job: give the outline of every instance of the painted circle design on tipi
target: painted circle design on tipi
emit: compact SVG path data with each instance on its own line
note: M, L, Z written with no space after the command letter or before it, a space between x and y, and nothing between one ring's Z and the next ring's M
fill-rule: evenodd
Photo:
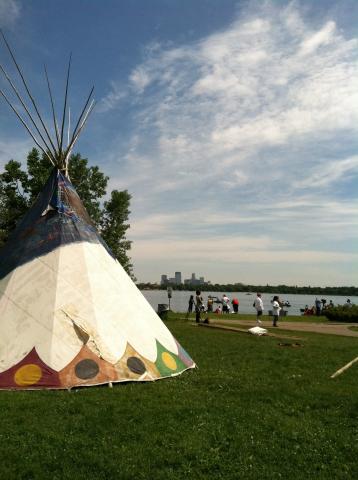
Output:
M142 374L146 372L146 367L142 360L140 358L136 357L129 357L127 360L127 365L130 371L137 374Z
M166 367L173 371L177 369L177 364L175 360L172 355L171 355L167 352L163 352L161 356L163 362Z
M14 376L15 383L19 386L28 386L36 384L42 377L42 370L38 365L34 364L28 364L24 365L17 370Z
M75 373L78 378L85 380L93 378L99 373L99 367L97 363L93 360L91 359L85 359L77 363L75 367Z

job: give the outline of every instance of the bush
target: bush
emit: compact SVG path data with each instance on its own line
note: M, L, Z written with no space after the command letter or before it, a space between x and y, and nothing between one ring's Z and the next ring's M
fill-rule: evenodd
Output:
M351 307L343 306L338 306L328 309L324 311L324 315L331 321L343 322L348 323L354 322L358 322L358 306L352 305Z

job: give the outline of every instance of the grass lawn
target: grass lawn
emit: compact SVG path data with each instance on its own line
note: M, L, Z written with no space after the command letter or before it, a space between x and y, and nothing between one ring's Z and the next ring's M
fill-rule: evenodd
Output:
M150 383L131 383L108 387L88 388L70 392L64 391L0 392L1 420L0 436L1 442L0 479L56 479L146 479L150 480L195 479L358 479L358 363L335 379L330 379L330 375L358 355L358 343L356 338L298 332L304 346L300 348L280 347L278 338L252 336L233 332L195 327L172 314L167 323L174 334L199 365L198 369L189 371L176 378Z

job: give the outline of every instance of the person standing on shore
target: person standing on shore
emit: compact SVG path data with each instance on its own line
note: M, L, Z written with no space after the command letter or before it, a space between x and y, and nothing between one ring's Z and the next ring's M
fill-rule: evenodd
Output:
M222 298L222 303L223 305L222 309L223 313L230 313L230 300L228 296L224 293L223 297Z
M260 319L260 316L262 316L264 309L263 302L261 297L261 293L257 293L257 295L253 305L255 308L257 313L256 322L259 326L262 323Z
M321 307L322 303L321 300L320 300L316 297L315 301L316 315L316 316L320 316L321 314Z
M210 294L208 297L207 306L207 312L212 312L213 310L213 298Z
M196 292L195 303L196 321L196 323L200 323L200 319L201 319L200 315L202 310L203 303L203 299L201 295L201 291L197 290Z
M273 299L272 303L273 317L273 326L276 327L278 326L277 322L278 322L280 311L281 310L280 301L278 296L274 296Z
M191 294L189 300L188 304L188 308L187 312L186 319L188 319L193 310L194 304L194 296L192 295Z
M239 300L235 297L234 299L233 297L231 304L232 302L233 308L234 313L238 313L239 305Z

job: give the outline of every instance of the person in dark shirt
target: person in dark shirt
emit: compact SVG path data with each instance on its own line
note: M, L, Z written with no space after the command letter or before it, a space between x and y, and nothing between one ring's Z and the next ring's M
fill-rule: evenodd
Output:
M194 297L192 294L189 299L188 308L188 313L192 313L194 304Z
M195 303L196 321L196 323L199 323L201 318L200 316L202 309L203 303L203 299L201 295L201 291L197 290L196 292Z

